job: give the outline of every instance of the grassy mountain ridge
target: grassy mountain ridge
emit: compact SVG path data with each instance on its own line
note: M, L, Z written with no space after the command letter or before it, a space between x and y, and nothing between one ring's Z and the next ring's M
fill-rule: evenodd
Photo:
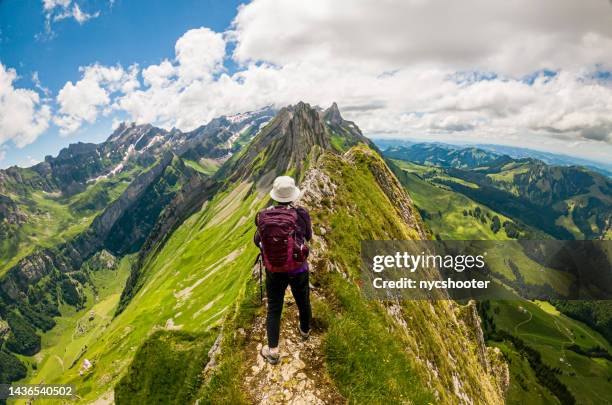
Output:
M298 103L297 105L284 108L255 136L249 145L226 161L210 179L192 179L166 208L140 253L138 263L131 275L121 300L120 312L142 285L140 278L145 258L161 246L169 235L185 220L200 209L205 203L216 195L233 188L237 184L250 184L248 193L257 193L261 199L263 191L278 174L291 173L299 177L311 158L325 148L330 148L330 144L324 128L320 121L318 112L305 103Z
M328 372L342 394L351 402L383 403L401 398L419 403L425 400L428 391L453 404L466 397L489 403L500 402L504 383L503 371L496 377L491 376L494 361L476 360L476 345L468 344L475 352L452 353L465 360L475 374L468 376L447 364L445 358L414 360L414 353L403 351L406 344L422 356L459 347L466 347L463 343L444 345L439 328L420 317L405 317L409 314L429 313L429 304L416 304L401 309L364 301L355 282L358 277L358 245L361 238L392 238L407 239L428 237L418 214L394 177L376 152L362 145L348 150L342 157L325 150L311 163L302 183L304 194L300 203L311 209L315 234L312 259L314 283L326 299L319 304L321 321L329 327L323 327L323 346ZM238 402L250 402L248 392L246 398L233 391L229 392L225 387L241 387L240 381L250 367L249 357L241 355L247 344L239 335L239 327L228 326L224 331L220 354L216 353L217 371L202 388L204 400L219 399L221 394ZM470 330L448 306L435 306L442 319L451 318L458 328L449 330L449 341L470 336ZM418 349L421 344L442 345L430 351ZM418 328L418 332L408 332L412 327ZM444 379L435 378L439 373L443 373ZM413 321L408 328L401 326ZM472 324L476 332L479 324Z
M331 293L342 295L356 293L356 286L351 283L347 286L340 282L338 273L346 272L346 277L354 282L358 279L359 257L355 255L360 239L418 239L427 237L427 231L411 201L380 157L373 151L360 146L347 151L343 160L325 155L321 160L321 174L312 174L313 189L334 189L329 206L315 191L308 201L320 224L329 224L321 237L323 248L317 263L331 273L323 276L337 281L331 283ZM478 319L469 318L470 308L457 306L449 301L420 302L408 301L399 303L390 302L383 305L375 302L368 302L368 310L385 314L380 322L392 331L392 336L408 349L411 367L422 381L412 382L426 387L438 401L452 403L471 400L476 402L491 403L502 402L505 381L503 366L496 367L497 357L478 342ZM346 299L339 307L339 319L331 323L328 340L334 361L338 361L336 350L347 350L352 329L342 324L354 322L362 309L356 302ZM387 384L392 384L393 377L383 372L370 374L365 381L358 382L359 375L352 375L338 363L329 367L339 367L337 377L351 389L354 385L363 386L365 396L369 390L380 390L384 384L377 377L387 375ZM360 346L362 350L383 350L384 342L377 343L366 335L374 331L365 329L363 338L372 345ZM369 366L363 362L360 369L367 375ZM359 361L346 353L342 352L347 361ZM368 212L368 215L357 215L356 212ZM345 203L350 209L340 209ZM480 358L481 351L489 353ZM447 358L454 358L455 362L448 362ZM360 235L356 239L347 235ZM334 188L326 183L337 184ZM376 329L374 321L370 328ZM408 391L402 394L410 396Z

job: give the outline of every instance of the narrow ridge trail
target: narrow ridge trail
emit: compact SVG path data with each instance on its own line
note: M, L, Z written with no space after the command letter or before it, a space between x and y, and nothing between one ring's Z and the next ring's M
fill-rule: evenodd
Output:
M327 300L320 289L310 285L311 304L313 308L313 319L310 336L307 341L303 341L299 333L299 319L297 306L291 292L290 287L286 289L282 316L279 346L281 358L278 364L272 365L265 361L259 352L266 343L266 311L267 299L264 299L264 310L255 320L251 330L247 332L246 343L247 370L243 385L244 392L248 393L252 404L286 404L297 405L346 404L347 400L341 395L328 374L324 358L322 332L317 326L316 301ZM318 204L324 197L319 189L320 185L330 183L321 178L322 174L319 170L311 168L300 186L303 192L300 198L295 204L300 205L311 211L319 209ZM325 242L318 232L314 232L313 237L309 244L310 248L309 260L312 272L322 271L314 264L325 250ZM329 197L333 192L332 185L328 185L325 191Z
M251 402L255 404L290 404L294 405L327 404L343 404L347 401L340 395L327 374L323 357L322 346L322 337L319 331L314 327L308 340L304 342L299 335L298 327L299 323L297 307L289 289L285 296L279 346L281 357L280 362L273 366L264 360L260 353L261 348L267 344L266 337L265 312L255 320L253 327L248 333L246 350L248 365L247 375L244 381L244 391L249 393ZM319 298L318 293L311 291L311 302Z

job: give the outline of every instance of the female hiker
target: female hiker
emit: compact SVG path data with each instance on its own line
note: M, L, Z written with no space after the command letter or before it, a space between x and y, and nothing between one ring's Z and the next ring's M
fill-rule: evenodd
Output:
M280 176L275 179L270 195L275 204L259 212L255 219L257 230L254 237L255 244L260 248L266 270L267 315L266 324L268 345L262 348L261 354L269 363L274 364L278 363L280 357L278 348L281 317L286 287L290 286L299 311L299 332L303 340L308 339L310 331L311 311L309 292L309 276L307 259L308 249L306 242L312 238L311 220L308 211L301 207L296 207L291 204L300 196L300 190L295 185L294 179L288 176Z

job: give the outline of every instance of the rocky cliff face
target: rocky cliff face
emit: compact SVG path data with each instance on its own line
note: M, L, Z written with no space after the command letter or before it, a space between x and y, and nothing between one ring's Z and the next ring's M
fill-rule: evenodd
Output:
M271 122L257 135L249 147L226 170L232 181L249 178L255 180L260 188L264 188L270 185L273 179L278 175L286 173L290 168L299 178L304 172L308 154L318 148L327 149L331 148L330 140L326 133L325 127L317 111L308 104L300 102L298 104L281 109Z
M255 135L267 122L273 118L276 112L273 108L265 108L260 110L239 114L232 116L223 116L213 119L207 124L185 134L185 141L177 148L176 153L192 159L196 159L203 156L217 159L229 157L240 149L242 143L249 140L251 136Z
M338 151L343 152L347 150L351 147L361 143L367 145L372 149L378 151L377 147L369 139L364 136L359 128L354 122L346 120L341 116L339 109L335 102L328 108L320 113L323 121L326 124L328 133L333 145Z

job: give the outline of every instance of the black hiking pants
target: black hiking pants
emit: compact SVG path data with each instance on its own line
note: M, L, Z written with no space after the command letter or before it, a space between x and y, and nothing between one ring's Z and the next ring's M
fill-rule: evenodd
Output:
M267 308L267 332L268 346L274 348L278 346L281 316L283 307L285 291L288 285L289 285L297 305L299 313L300 327L302 331L306 332L310 331L311 311L309 289L309 272L305 271L294 275L290 275L286 273L273 273L266 270L266 290L268 299Z

